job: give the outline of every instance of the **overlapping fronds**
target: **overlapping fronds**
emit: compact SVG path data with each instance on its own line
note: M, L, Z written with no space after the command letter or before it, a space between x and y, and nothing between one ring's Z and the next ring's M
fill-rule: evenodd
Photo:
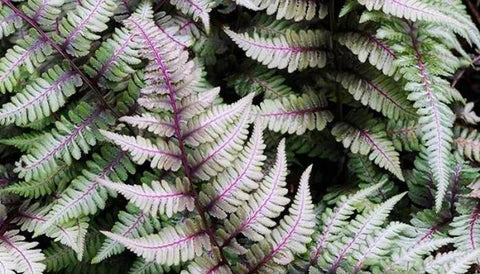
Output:
M13 271L23 273L33 274L42 273L46 267L42 262L45 258L40 249L34 249L39 243L25 241L25 237L18 234L19 230L11 230L5 232L0 238L0 257L8 259L5 261L2 260L2 267L6 269L6 273L13 273Z

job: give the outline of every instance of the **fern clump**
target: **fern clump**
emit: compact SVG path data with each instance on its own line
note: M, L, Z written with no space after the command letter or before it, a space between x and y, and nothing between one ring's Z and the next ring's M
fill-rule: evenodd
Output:
M480 197L479 192L480 137L475 104L478 86L468 84L476 80L480 39L475 7L471 2L420 0L347 1L275 0L142 0L20 1L0 0L0 127L0 222L0 273L424 273L474 273L480 266Z

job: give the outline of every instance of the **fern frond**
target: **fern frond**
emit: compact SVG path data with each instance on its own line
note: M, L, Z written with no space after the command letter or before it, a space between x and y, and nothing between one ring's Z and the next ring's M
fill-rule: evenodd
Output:
M61 165L56 168L46 177L38 180L24 181L18 182L1 189L0 188L0 193L6 192L16 194L28 198L32 198L36 199L40 197L52 194L56 190L58 186L66 185L68 183L77 176L78 172L75 168L71 168L71 166Z
M154 262L149 262L142 258L138 258L133 264L128 273L131 274L154 274L169 273L170 269L169 267L165 266L163 266Z
M328 272L335 273L347 255L355 250L368 235L380 227L388 216L393 207L406 193L402 193L393 197L381 204L376 206L367 213L359 215L351 222L347 229L349 231L345 234L353 235L350 237L339 239L340 241L327 246L328 254L324 254L322 257L329 266ZM324 264L323 259L319 265L321 266Z
M118 219L111 230L112 233L115 233L124 237L135 238L141 237L150 234L154 231L154 227L151 225L150 220L148 216L141 212L135 212L136 210L128 210L128 206L126 211L120 211L118 215ZM92 263L98 263L114 255L122 253L125 249L120 243L109 238L107 238L102 244L101 248L92 260Z
M456 150L463 156L473 161L480 162L480 135L477 130L472 130L467 128L457 127L454 130L454 140L453 144L454 144Z
M262 155L265 148L262 136L262 131L261 126L257 123L255 125L253 133L245 148L241 151L237 157L226 170L216 176L211 183L206 185L199 194L199 200L206 208L211 215L221 219L225 219L228 213L234 213L243 202L248 200L250 196L249 193L254 189L258 188L258 183L263 177L261 170L265 156Z
M225 221L225 231L220 230L218 233L223 239L222 246L228 246L234 240L237 235L242 234L254 241L260 241L264 236L270 232L270 228L274 226L275 222L272 219L279 216L284 206L289 203L289 199L285 196L288 191L285 187L286 183L287 167L285 151L285 142L283 139L278 146L276 162L260 184L258 189L251 195L250 199L246 201L239 207L235 213L230 215L229 219Z
M327 34L321 30L312 31L312 30L296 32L287 30L286 34L272 38L263 38L256 33L251 36L246 33L239 34L228 29L224 29L228 36L241 48L245 51L247 56L271 68L276 68L283 69L288 68L288 72L305 69L309 67L313 68L317 67L320 68L325 66L326 62L326 53L320 49L325 43Z
M451 3L441 2L429 0L416 1L406 0L383 0L379 1L373 0L357 0L360 4L365 5L368 10L382 10L384 13L414 21L425 21L440 24L445 27L452 30L478 46L480 43L480 33L464 10L460 12L456 9L450 7L455 6ZM459 1L452 1L458 3Z
M188 160L192 168L192 175L203 180L207 180L225 170L236 157L238 153L243 149L245 140L247 139L251 104L238 119L235 125L232 126L216 140L210 143L205 143L199 146L192 154L188 156Z
M43 140L35 146L35 149L29 154L22 156L17 164L15 171L18 172L19 176L27 181L43 178L52 172L59 164L59 159L70 165L73 159L79 160L83 152L87 154L90 149L97 141L98 129L110 124L114 121L113 116L101 106L91 106L82 101L75 109L68 112L68 118L62 116L60 120L56 122L56 128L50 133L45 134Z
M90 58L89 63L84 66L85 72L94 79L100 79L99 84L106 87L113 86L108 83L117 83L125 80L130 75L136 71L132 66L138 65L141 61L138 57L138 52L133 40L133 34L128 32L127 28L117 28L110 39L104 41L100 47L96 51L94 57Z
M210 24L209 13L211 10L211 8L214 4L214 2L210 0L170 0L170 3L175 6L185 14L188 15L192 15L195 20L200 19L202 22L208 34L210 28Z
M371 108L381 113L386 117L397 120L400 119L409 120L413 120L417 118L415 111L411 103L407 99L407 95L401 87L402 85L388 77L385 76L373 69L366 68L361 70L357 73L351 73L341 72L336 74L335 79L338 82L354 97L354 99Z
M84 241L88 226L88 218L80 218L71 221L65 224L53 226L44 233L47 237L53 238L55 242L59 242L72 248L77 253L77 257L80 261L83 255ZM44 216L48 213L52 206L42 207L37 203L30 205L24 204L20 209L19 217L15 220L20 227L21 230L31 232L35 231L38 227L48 221Z
M418 151L421 149L419 137L419 127L416 121L410 120L411 121L399 120L390 120L387 124L387 130L386 128L387 135L392 141L396 150L399 151L405 150L406 151Z
M2 7L0 10L0 38L4 38L7 37L13 33L14 33L20 28L23 26L23 21L20 16L16 15L13 10L7 7Z
M19 230L11 230L5 232L0 238L0 257L7 257L11 259L9 265L12 264L14 265L13 271L17 272L31 274L37 274L43 273L46 267L42 262L45 257L42 253L40 249L33 249L39 244L35 242L29 242L25 241L25 237L18 234Z
M30 32L30 34L26 36L6 52L4 57L0 58L0 92L4 93L13 91L21 77L21 70L24 69L31 73L33 73L36 68L45 61L48 56L52 54L52 50L49 44L33 32Z
M379 183L359 191L352 195L348 196L344 195L338 199L337 205L334 209L326 208L324 213L321 214L320 220L323 226L321 234L314 236L316 243L316 245L311 248L310 263L313 266L317 265L320 255L323 254L328 243L331 243L338 239L338 234L342 232L344 228L348 225L350 216L354 213L357 205L382 187L383 183Z
M233 86L238 95L243 96L253 93L256 95L263 94L265 99L278 99L293 94L293 90L285 84L286 79L273 70L270 70L263 66L258 65L253 68L246 69L246 72L239 75L234 75L229 78L229 85Z
M100 154L94 154L92 160L87 162L88 169L83 170L83 174L74 179L68 188L61 194L61 198L55 201L52 208L46 216L47 221L35 231L37 235L43 232L51 226L81 216L95 214L100 209L105 208L105 204L109 193L104 187L100 185L100 179L108 178L118 181L125 181L129 173L134 173L135 169L133 165L123 152L117 150L110 147L104 147Z
M473 264L477 264L480 257L480 250L477 249L471 252L452 251L436 255L430 262L426 262L425 269L429 273L448 273L457 274L468 273L468 272Z
M389 45L372 34L361 31L356 32L349 32L336 35L336 38L339 43L345 46L358 57L359 61L363 63L367 61L373 66L374 66L385 75L389 76L393 76L397 69L395 61L397 57L393 50Z
M112 17L117 6L116 2L112 0L85 0L76 6L76 10L68 12L66 17L61 21L58 27L59 33L59 37L56 38L66 50L70 54L78 57L87 55L89 53L91 41L100 39L99 33L107 29L108 26L106 24Z
M192 262L188 266L187 270L182 271L182 274L208 273L229 274L233 273L230 268L223 264L216 261L215 258L218 258L218 249L214 249L210 252L214 254L197 258Z
M197 146L200 144L213 142L221 138L224 132L217 130L221 128L226 128L239 120L245 113L249 113L254 95L250 94L231 105L222 105L214 106L205 112L189 120L183 132L185 143L193 146Z
M179 157L179 148L172 142L167 143L161 139L157 139L155 144L148 139L138 136L136 138L109 132L104 130L99 131L109 140L121 147L123 151L128 151L132 158L132 160L138 164L143 164L146 160L150 160L152 167L175 171L179 169L181 164L181 161Z
M282 219L277 227L269 234L258 245L254 245L246 255L249 262L249 272L263 271L270 269L275 269L275 264L286 265L292 262L294 258L294 254L300 254L307 251L305 245L311 241L311 235L314 233L315 217L308 184L310 174L312 166L309 166L301 176L299 188L292 205L289 209L289 214Z
M298 135L304 134L306 130L317 130L321 131L325 128L327 123L333 120L333 114L329 111L325 109L327 106L327 100L323 94L315 94L312 92L300 96L292 95L274 100L265 100L261 103L255 117L270 130L276 132L293 134L294 133Z
M168 218L174 214L185 210L192 211L194 208L194 200L189 191L189 183L187 179L183 179L177 178L174 186L165 181L152 181L151 186L145 184L139 185L126 185L122 183L116 183L100 178L99 183L103 186L116 191L120 193L128 199L132 203L144 212L153 216L166 214Z
M357 113L350 113L348 118L352 124L344 122L337 123L332 130L332 134L336 137L337 141L342 142L345 148L350 148L351 152L365 155L369 154L369 159L379 166L391 172L401 180L404 180L400 166L399 154L395 150L391 141L386 138L385 125L377 122L369 117L366 113L361 114Z
M283 1L275 0L274 1L268 0L236 0L237 4L241 5L253 10L266 10L266 13L270 15L276 13L277 20L284 19L297 21L306 20L311 20L315 18L318 13L318 17L323 18L326 16L327 8L323 3L305 0L287 0Z
M14 123L18 125L23 125L47 117L52 113L56 111L66 103L67 99L75 93L77 87L83 85L80 77L73 72L59 66L55 66L42 74L41 78L37 78L33 83L27 86L20 92L11 98L11 102L4 104L0 110L0 123L4 125Z
M103 231L106 236L120 243L136 254L142 257L147 261L153 261L159 264L172 265L176 265L182 262L193 259L194 257L199 256L206 250L211 250L210 242L206 233L198 222L187 218L187 221L174 227L170 226L163 229L157 234L150 235L140 238L132 239L109 232Z

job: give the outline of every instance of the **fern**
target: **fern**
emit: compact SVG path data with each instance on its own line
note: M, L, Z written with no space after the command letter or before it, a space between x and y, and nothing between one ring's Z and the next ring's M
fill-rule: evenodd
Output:
M0 1L0 144L0 273L437 273L474 273L480 264L478 117L475 112L477 49L480 45L480 34L473 20L477 18L474 2L425 0L338 1L284 0L173 0L169 1L105 0L60 1L54 0Z

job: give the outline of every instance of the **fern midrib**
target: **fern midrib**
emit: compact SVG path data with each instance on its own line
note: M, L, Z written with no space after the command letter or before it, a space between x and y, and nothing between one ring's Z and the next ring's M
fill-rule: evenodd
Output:
M175 43L184 48L188 48L188 46L179 40L172 34L168 33L160 24L157 24L158 28L162 31L161 32L165 34L167 38L168 38Z
M287 234L283 237L282 238L281 242L274 247L273 248L268 255L264 257L253 269L249 270L248 274L249 273L255 273L262 266L272 259L276 253L280 251L282 247L283 247L296 231L302 217L303 213L305 209L305 199L303 199L305 193L301 193L300 196L300 203L298 211L295 215L296 217L294 224L290 227L290 229Z
M244 127L248 114L247 110L244 115L239 119L241 119L236 126L234 131L231 132L229 136L225 139L227 140L222 140L223 142L213 150L208 152L208 156L203 158L202 161L199 162L192 166L191 173L193 175L195 175L202 166L207 163L213 158L218 155L226 147L231 144L234 139L239 135Z
M469 226L469 236L470 244L473 250L477 249L476 248L475 235L475 226L479 219L480 213L480 203L478 203L472 215Z
M32 164L21 168L26 171L34 169L41 165L46 161L55 156L63 147L68 145L71 141L79 135L81 135L81 132L89 127L92 122L93 124L95 120L103 111L102 107L97 107L94 112L90 114L87 118L78 125L76 125L72 132L52 149L48 153L44 155L39 159L38 159Z
M0 0L3 3L11 9L34 29L37 31L37 32L43 39L45 41L61 55L63 59L67 61L70 64L71 68L77 72L84 82L97 96L103 105L108 108L115 117L119 118L120 116L108 103L103 96L102 92L100 90L80 69L65 51L42 30L35 21L34 21L24 13L17 8L8 0Z
M43 223L47 222L47 219L44 218L39 216L36 216L25 213L20 212L19 215L19 216L24 218L33 220ZM69 233L61 226L56 224L55 227L60 230L62 234L70 243L74 243L75 241L75 240L71 238Z
M171 105L173 114L175 131L175 135L178 141L181 154L181 159L185 172L186 177L189 181L191 191L193 195L195 208L200 216L203 225L212 246L217 246L220 251L220 257L219 264L224 264L230 267L230 266L221 249L216 241L214 232L209 227L205 212L201 205L194 185L190 167L185 149L185 145L183 136L181 132L181 127L179 114L176 103L175 92L168 70L166 68L160 53L149 36L142 27L135 19L131 19L131 21L142 34L147 42L149 47L154 54L154 59L161 71L162 76L169 92L170 105Z
M261 205L252 212L249 215L242 223L239 227L234 230L223 242L221 245L222 248L228 245L234 238L245 230L245 228L249 226L256 219L258 215L272 198L276 190L276 189L280 182L280 178L282 175L285 165L284 161L280 160L277 170L278 171L275 175L273 179L274 183L270 190L268 195L263 201Z
M27 58L32 54L39 48L45 44L45 40L39 39L33 45L23 52L21 56L15 60L16 61L7 67L9 68L0 75L0 80L1 82L5 81L5 78L11 75L11 73L19 67L24 61Z
M248 177L244 175L246 175L255 158L256 153L260 143L258 140L253 140L253 145L254 145L251 149L252 153L249 156L247 164L244 167L240 174L238 174L236 178L230 183L226 189L225 189L213 199L210 202L207 206L206 205L207 210L212 208L219 201L225 198L230 192L230 191L238 185L244 177Z
M76 26L74 30L70 32L68 36L66 37L65 41L62 45L63 48L70 46L73 41L76 37L82 30L90 20L91 17L95 14L97 10L100 6L102 4L106 1L104 0L97 0L95 1L95 5L92 9L82 6L84 5L80 6L86 10L89 10L90 12L87 17L82 20L78 26ZM65 17L64 20L67 20L68 17Z
M53 216L50 216L50 221L51 221L55 222L57 218L66 212L73 206L96 189L99 184L98 179L107 177L110 173L114 172L114 168L118 163L119 165L121 158L125 157L125 153L126 152L120 151L116 156L101 172L101 173L96 176L95 179L91 180L92 183L90 187L83 191L82 195L74 199L66 204L66 205L62 207L62 211L59 211L53 214ZM53 209L52 207L52 213L53 211L54 207Z
M119 235L126 236L127 236L131 234L141 223L145 218L145 216L141 211L138 216L132 224L123 232ZM106 256L106 254L109 254L112 249L113 249L120 244L117 241L111 240L111 242L104 248L99 251L99 254L96 255L96 257L102 254L103 254L102 257Z
M20 255L27 264L29 270L30 271L26 273L31 273L31 274L35 273L34 271L33 264L24 253L21 249L16 246L8 237L3 234L3 235L0 236L0 240L4 241L4 242L12 248L18 253L20 254Z
M16 107L11 110L3 113L0 113L0 119L2 119L12 114L23 110L38 102L38 101L43 99L58 88L65 82L66 82L71 78L75 77L75 74L72 72L66 72L58 79L52 83L50 87L34 97L29 101L25 104L21 104L20 106L16 105L13 105Z
M395 169L395 165L388 155L386 153L383 148L379 145L379 143L375 141L375 137L372 135L367 131L360 129L359 128L360 134L367 142L371 144L374 150L378 151L389 164L391 168Z
M414 118L416 115L416 113L412 112L401 105L392 98L374 83L368 79L364 78L361 78L361 82L362 81L367 85L374 89L376 91L383 97L387 100L406 113L413 116Z
M411 40L413 49L416 55L418 68L420 71L422 81L425 88L425 91L429 99L430 107L432 109L435 125L435 129L437 142L435 142L437 147L436 150L437 154L436 159L438 171L441 177L445 175L444 167L444 163L442 155L442 146L443 140L442 136L440 119L439 115L439 111L437 107L438 102L434 95L432 89L431 91L429 76L426 70L425 64L424 62L418 46L418 42L414 34L415 29L412 24L408 24L409 29L408 34ZM434 178L437 179L444 180L441 178Z
M364 31L359 31L358 33L365 37L371 42L380 47L389 55L394 59L398 59L396 55L391 48L388 47L387 44L382 41L373 35L368 33Z
M104 76L105 72L111 68L114 64L120 57L120 55L124 52L127 47L132 41L131 39L135 36L132 32L124 41L119 48L115 50L113 54L108 59L101 67L98 71L96 76L94 77L94 81L98 81L100 77Z
M291 46L290 45L284 46L277 46L273 45L273 42L268 40L263 40L264 44L259 43L255 42L250 37L246 38L242 35L239 35L235 38L237 39L248 45L264 49L280 51L286 52L297 53L302 53L307 52L316 51L319 49L316 47L311 47Z
M362 251L362 256L358 260L353 271L354 274L356 274L360 272L362 268L363 264L373 250L377 247L379 243L383 243L383 240L387 239L386 236L390 234L390 230L388 228L383 230L383 232L374 239L373 244L369 245L368 249Z

